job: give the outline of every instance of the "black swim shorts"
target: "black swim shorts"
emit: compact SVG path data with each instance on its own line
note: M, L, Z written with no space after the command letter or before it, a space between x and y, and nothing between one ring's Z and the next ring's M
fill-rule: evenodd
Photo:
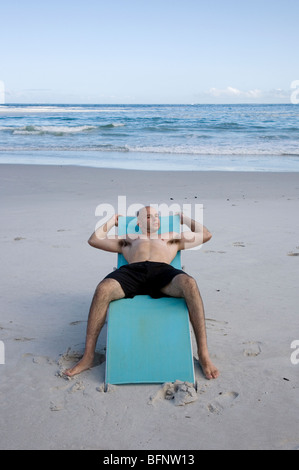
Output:
M104 279L111 278L117 280L120 284L125 294L125 298L132 298L136 295L149 295L154 298L158 298L166 296L161 291L161 289L171 282L174 277L179 274L186 274L183 270L177 269L171 265L166 263L147 261L140 262L124 265L107 275Z

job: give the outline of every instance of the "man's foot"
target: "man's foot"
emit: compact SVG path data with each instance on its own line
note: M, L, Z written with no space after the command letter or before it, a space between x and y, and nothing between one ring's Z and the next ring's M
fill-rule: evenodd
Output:
M93 357L92 359L88 358L84 358L84 355L83 357L73 368L67 369L64 372L63 370L63 374L69 377L72 377L79 374L84 371L90 369L93 365Z
M210 357L201 358L199 355L199 362L202 368L203 372L205 376L208 380L215 379L219 377L219 370L217 369L209 358Z

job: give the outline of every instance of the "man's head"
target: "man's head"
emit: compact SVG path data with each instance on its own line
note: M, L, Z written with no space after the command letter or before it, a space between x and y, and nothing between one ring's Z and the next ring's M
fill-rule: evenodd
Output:
M147 234L157 233L160 227L160 220L158 212L152 207L150 206L146 206L142 208L137 212L137 224L139 227L142 233Z

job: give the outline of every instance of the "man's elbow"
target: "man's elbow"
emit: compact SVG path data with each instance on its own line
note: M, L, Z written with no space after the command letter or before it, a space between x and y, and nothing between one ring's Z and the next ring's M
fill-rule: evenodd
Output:
M91 236L88 240L88 244L93 247L95 247L95 241L93 236Z
M205 235L205 238L204 243L209 241L212 237L212 234L209 232L208 231Z

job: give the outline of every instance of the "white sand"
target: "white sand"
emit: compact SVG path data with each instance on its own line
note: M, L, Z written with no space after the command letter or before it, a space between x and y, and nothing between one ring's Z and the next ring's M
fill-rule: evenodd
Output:
M299 449L299 366L291 363L291 342L299 338L298 291L299 258L299 173L260 173L178 172L168 173L94 169L75 167L17 166L2 165L0 169L1 239L0 338L5 347L5 364L0 366L0 449L140 449L163 450L238 449ZM177 406L180 400L165 399L165 387L158 385L137 385L115 386L107 393L102 392L104 382L106 327L101 333L97 348L97 366L69 381L56 374L61 368L73 363L84 347L86 322L90 303L96 285L116 264L116 255L93 249L86 243L97 222L94 212L99 203L110 203L116 207L118 195L127 195L127 203L204 203L204 224L213 234L212 240L199 251L183 252L184 269L196 278L205 304L209 347L212 358L222 374L216 381L206 381L195 359L196 376L198 383L197 397L184 406Z

